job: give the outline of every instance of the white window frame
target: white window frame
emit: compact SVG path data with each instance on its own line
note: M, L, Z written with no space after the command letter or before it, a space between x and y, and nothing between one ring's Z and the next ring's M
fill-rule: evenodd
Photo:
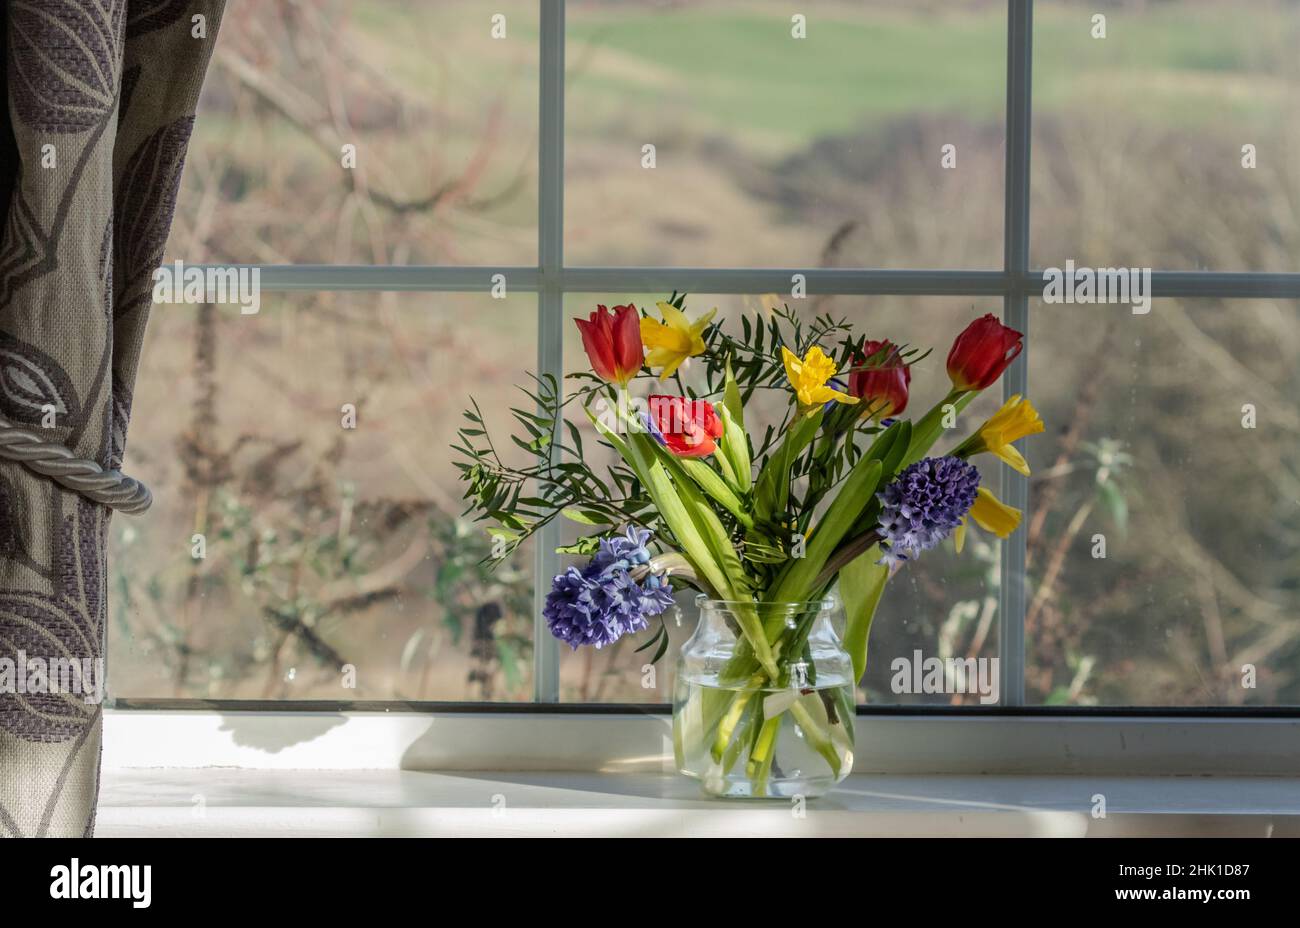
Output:
M1031 150L1033 1L1007 0L1006 146L1003 268L983 271L786 268L582 267L564 262L565 1L540 0L538 262L536 266L258 266L266 291L361 291L488 292L501 274L511 290L538 294L537 371L563 379L563 298L568 293L675 291L752 294L786 291L796 273L804 276L809 294L1000 297L1006 323L1029 334L1029 298L1043 291L1044 274L1029 265L1029 169ZM858 768L889 772L924 769L930 772L1077 772L1300 773L1300 712L1293 709L1079 709L1024 706L1025 538L1020 532L1002 546L999 614L1001 705L992 708L860 707ZM276 754L276 764L349 766L359 744L386 746L380 753L399 763L431 730L450 734L449 746L423 753L421 761L446 767L574 764L574 746L593 736L593 719L602 719L602 738L625 756L662 759L663 708L560 706L559 649L541 617L546 578L559 572L557 525L538 531L535 556L534 699L533 705L281 702L118 699L109 715L108 757L187 760L260 766L230 738L212 737L194 749L179 732L230 731L201 721L243 719L245 724L287 734L301 728L307 745L317 743L307 732L323 718L342 720L337 738ZM1153 272L1153 297L1300 298L1300 273ZM1004 467L1000 494L1009 505L1027 509L1028 481ZM1003 377L1004 396L1026 392L1029 344ZM610 750L577 751L588 762L610 762Z

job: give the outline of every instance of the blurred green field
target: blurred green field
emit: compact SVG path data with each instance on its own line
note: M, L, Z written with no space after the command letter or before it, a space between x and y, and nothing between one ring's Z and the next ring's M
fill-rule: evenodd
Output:
M790 146L800 146L820 135L843 131L900 114L959 108L973 118L995 118L1003 71L1004 26L990 11L942 16L936 21L920 21L914 14L889 11L869 15L838 6L824 15L812 7L809 29L815 41L793 41L787 5L732 13L686 8L670 13L574 12L570 22L571 67L579 71L570 85L570 99L582 101L568 119L572 129L583 132L588 101L618 106L673 94L689 100L693 117L721 132L735 132L777 137ZM598 69L583 71L583 42L598 45L606 62Z
M678 94L689 98L692 116L720 131L754 133L800 147L821 134L846 131L899 116L958 111L968 119L1001 120L1005 77L1005 3L928 4L922 17L912 4L806 4L810 42L791 41L789 4L749 3L741 5L689 4L668 11L578 4L569 12L569 27L570 101L580 101L567 114L571 132L589 129L589 103L622 106ZM1067 109L1130 103L1144 114L1177 122L1206 116L1275 117L1285 102L1277 75L1294 68L1298 21L1293 5L1196 2L1109 11L1107 38L1098 41L1090 35L1093 4L1037 3L1035 18L1035 103L1040 107ZM617 60L584 70L585 44L599 47L602 57Z
M579 132L600 130L599 113L674 96L689 100L692 116L720 131L748 133L795 147L825 135L904 115L955 110L972 119L1001 119L1005 72L1005 4L997 2L917 3L804 3L811 41L792 41L789 3L761 2L699 2L675 6L571 2L568 16L569 130ZM1294 5L1267 2L1235 3L1197 0L1106 8L1108 31L1103 41L1090 36L1093 3L1038 2L1035 14L1035 104L1063 108L1141 101L1142 112L1176 122L1213 113L1258 119L1278 114L1284 102L1280 74L1294 69L1298 22ZM414 6L381 0L358 0L347 7L364 58L381 62L402 83L454 93L461 87L492 85L513 77L502 56L474 55L448 62L447 49L394 41L396 36L441 34L452 38L481 24L458 2ZM535 4L496 4L508 18L510 35L537 41Z

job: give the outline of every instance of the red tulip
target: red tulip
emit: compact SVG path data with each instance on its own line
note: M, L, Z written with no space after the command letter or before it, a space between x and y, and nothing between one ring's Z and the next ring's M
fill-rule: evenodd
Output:
M910 381L910 368L902 359L898 347L887 340L864 342L863 353L855 356L849 380L849 392L861 400L864 413L877 420L901 414L907 406Z
M1004 325L991 313L973 321L955 340L947 359L947 369L955 389L961 391L983 390L995 382L1023 349L1022 334Z
M640 331L640 315L635 305L615 306L612 316L606 306L602 305L586 320L574 319L581 333L585 350L594 372L605 381L625 386L643 367L643 346Z
M648 399L651 424L655 427L664 445L675 455L682 457L704 457L716 451L716 440L723 435L723 426L712 404L704 400L690 400L683 397L660 395L651 395Z

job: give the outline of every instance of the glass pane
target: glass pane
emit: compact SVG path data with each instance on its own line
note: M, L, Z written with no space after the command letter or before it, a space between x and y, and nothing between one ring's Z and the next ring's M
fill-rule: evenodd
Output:
M912 675L895 685L897 660L913 663L932 658L985 658L984 669L996 677L998 588L1000 543L976 530L970 533L964 553L957 556L948 542L905 567L889 583L872 628L867 671L859 691L866 703L980 704L980 693L915 693ZM953 338L970 319L987 311L999 312L997 302L977 304L966 298L911 297L823 297L792 304L806 323L822 313L849 324L854 333L935 351L914 365L907 415L915 419L942 400L950 386L944 363ZM676 654L692 633L697 615L689 592L678 596L679 613L666 618L671 646L652 674L647 672L648 652L633 653L645 636L621 640L603 651L561 649L561 699L576 702L666 703L671 700ZM767 319L783 302L776 296L690 294L686 302L691 316L715 307L727 330L740 334L740 316ZM1000 390L995 388L975 401L936 447L936 453L952 448L1001 404ZM566 300L566 320L590 312L597 304L653 306L664 294L570 294ZM768 402L758 393L747 408L747 426L760 439L767 424L778 425L787 402L785 392L771 393ZM572 372L588 368L576 327L567 321L565 349L566 368ZM596 465L615 460L613 453L599 447L593 435L584 434L585 460ZM703 389L703 381L688 360L680 370L687 389ZM976 459L985 481L996 489L999 477L991 459ZM655 380L638 380L631 386L634 396L659 392ZM677 385L670 383L661 392L678 393ZM842 335L825 342L829 351Z
M1289 705L1300 703L1300 535L1300 303L1281 301L1166 300L1156 300L1149 315L1134 315L1127 307L1039 305L1033 309L1030 385L1049 431L1028 440L1033 512L1028 534L1030 603L1026 623L1028 699L1040 703L1156 706Z
M221 28L183 178L168 257L194 262L369 264L533 264L536 260L536 181L538 4L533 0L503 0L487 6L467 0L260 0L232 5Z
M1085 266L1133 266L1175 270L1256 271L1300 271L1300 161L1295 154L1295 128L1300 119L1300 4L1270 0L1223 3L1188 0L1160 3L1100 4L1078 0L1040 0L1035 6L1032 222L1034 264L1062 268L1067 258Z
M472 393L488 422L503 430L536 348L535 297L496 301L485 295L323 293L265 296L259 315L241 315L224 307L159 306L150 324L136 393L127 468L151 486L156 502L147 517L112 520L111 684L117 697L517 700L531 699L532 557L519 551L489 574L478 563L491 551L482 526L462 519L461 491L450 448Z
M904 0L857 3L820 0L799 4L741 4L711 0L668 4L651 0L617 3L569 2L566 116L566 253L570 263L590 265L987 268L1001 266L1006 5L984 2L941 9Z

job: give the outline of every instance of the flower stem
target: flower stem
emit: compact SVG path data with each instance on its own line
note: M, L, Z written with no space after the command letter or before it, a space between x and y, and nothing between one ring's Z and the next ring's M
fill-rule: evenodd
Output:
M854 537L840 546L831 557L812 585L813 590L821 589L835 577L841 569L879 542L881 537L878 531L873 528Z
M834 776L838 778L842 764L842 760L830 737L823 732L801 701L796 701L789 711L803 731L806 738L811 745L828 763Z
M746 745L751 740L752 730L758 718L761 702L757 702L748 699L739 721L733 732L728 733L729 741L718 759L724 777L730 774Z
M746 774L750 778L753 796L767 795L767 780L770 774L775 751L775 743L781 721L781 714L764 721L746 767Z
M755 691L750 689L738 693L735 697L719 722L711 750L711 754L715 760L720 761L727 750L731 741L731 737L748 705Z

